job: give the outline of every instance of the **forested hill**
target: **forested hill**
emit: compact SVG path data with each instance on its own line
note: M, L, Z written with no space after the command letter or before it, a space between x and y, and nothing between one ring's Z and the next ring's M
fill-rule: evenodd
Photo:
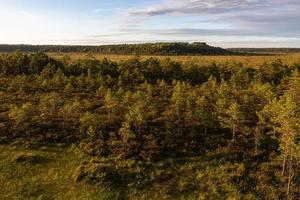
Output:
M106 54L129 55L229 55L233 54L232 52L218 47L214 47L202 42L198 42L194 43L156 43L134 44L106 45L98 46L75 46L53 45L0 45L0 52L12 52L18 50L25 52L36 52L40 51L45 52L60 52L64 53L75 52L90 52Z

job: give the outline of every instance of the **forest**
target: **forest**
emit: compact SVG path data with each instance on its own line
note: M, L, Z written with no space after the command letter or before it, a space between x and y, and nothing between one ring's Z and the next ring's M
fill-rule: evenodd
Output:
M17 50L21 50L23 52L50 52L73 53L80 53L84 52L89 53L98 53L110 55L153 55L175 55L173 56L182 55L234 55L239 53L234 53L228 50L223 49L219 47L214 47L202 42L187 43L181 42L170 42L168 43L165 42L161 43L155 43L133 44L104 45L96 46L81 46L73 45L69 46L65 45L8 45L0 44L0 52L13 52Z
M143 59L137 55L125 60L115 61L106 58L98 59L89 54L79 59L72 59L66 55L61 58L54 58L43 52L33 53L16 52L1 54L0 59L0 165L0 195L5 199L253 199L300 199L300 59L289 65L279 58L259 65L249 62L227 62L221 63L181 62L166 58L159 59L155 57ZM173 45L160 48L155 44L153 48L138 49L137 54L147 54L160 55L165 54L165 47L170 55L206 53L206 44L193 44L197 47L204 45L203 49L194 48L190 45L183 45L184 52L171 50ZM135 51L135 46L131 45L125 48L121 46L109 47L95 47L94 50L108 53L117 51L123 54ZM60 48L62 52L68 52L70 47L44 47L48 50ZM34 173L47 175L35 179L25 175ZM212 54L227 54L227 50L215 49ZM49 156L60 151L67 156L62 158L58 156ZM53 164L56 159L61 159L59 165ZM11 50L2 45L1 50ZM3 152L19 152L16 155ZM61 169L65 175L59 175ZM8 163L5 167L2 162Z

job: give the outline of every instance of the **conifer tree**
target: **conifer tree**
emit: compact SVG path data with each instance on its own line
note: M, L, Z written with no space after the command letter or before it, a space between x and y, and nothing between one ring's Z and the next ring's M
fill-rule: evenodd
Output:
M235 143L237 138L238 134L241 133L244 125L244 122L245 118L240 106L236 103L232 103L229 108L225 110L224 116L220 116L219 119L223 128L228 128L231 130L232 136L232 142Z
M128 122L124 122L122 125L122 126L119 131L120 137L121 135L122 146L122 150L121 154L126 158L133 158L137 156L139 152L140 146L138 141L138 137L136 135L131 129L131 127L129 123Z
M296 69L295 69L292 74L288 83L288 87L287 91L290 95L293 101L299 105L300 105L300 75L298 70ZM300 107L299 108L300 110Z
M295 174L296 166L300 164L299 155L299 148L300 126L300 115L299 110L297 104L293 101L293 97L287 93L278 100L276 99L274 100L264 108L264 112L268 114L270 122L269 125L273 129L275 133L279 134L278 140L279 138L280 150L283 156L282 167L282 176L287 175L287 195L289 198L293 179Z
M40 99L39 106L38 106L41 119L43 120L45 124L53 124L56 120L57 122L59 110L61 106L62 102L62 100L60 96L56 93L55 92L51 93L41 97Z
M22 107L15 106L11 109L8 115L11 120L13 120L17 128L18 127L22 126L25 127L30 123L34 115L35 111L35 110L34 106L30 103L26 103L21 106Z
M114 113L116 109L118 104L118 100L117 99L114 95L110 89L106 92L104 99L104 104L107 110L108 114L108 120L111 121Z

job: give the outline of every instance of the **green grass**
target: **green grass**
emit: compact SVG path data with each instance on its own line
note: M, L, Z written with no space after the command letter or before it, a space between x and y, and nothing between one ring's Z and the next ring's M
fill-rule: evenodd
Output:
M38 150L30 150L19 147L0 145L0 199L15 200L15 199L26 200L34 199L81 200L98 200L105 199L109 200L128 199L138 200L165 199L192 199L254 199L277 199L283 196L284 190L282 183L273 172L277 165L273 163L263 163L258 166L256 162L252 161L245 163L237 162L236 153L228 153L229 149L219 149L206 155L200 157L169 159L153 164L149 172L150 177L141 180L135 183L113 189L113 187L97 185L91 185L84 181L79 183L75 181L75 174L82 161L74 152L71 148L59 147L43 147ZM137 186L141 186L145 181L150 184L139 189ZM135 171L139 168L132 168L128 171ZM259 181L252 178L259 177ZM122 167L122 162L117 164Z
M92 187L86 184L76 183L73 178L74 169L79 165L80 161L69 148L49 148L42 150L29 150L7 146L0 146L0 199L18 199L22 200L33 199L71 199L98 199L114 199L113 194L100 188ZM31 159L33 155L36 159Z

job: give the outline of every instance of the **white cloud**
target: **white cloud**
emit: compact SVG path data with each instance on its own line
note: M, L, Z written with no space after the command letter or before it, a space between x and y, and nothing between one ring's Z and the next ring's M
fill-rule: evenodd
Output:
M98 13L103 11L103 9L101 8L99 8L92 11L94 13Z
M144 8L138 9L133 9L128 11L128 14L135 16L144 15L148 16L170 14L213 14L231 12L235 12L251 10L255 9L259 10L267 8L284 7L295 7L299 8L300 4L300 0L284 0L286 1L278 0L163 0L161 3L148 6Z
M141 8L133 9L128 11L128 15L133 17L146 16L150 17L160 15L174 15L193 16L199 22L207 22L213 24L224 24L232 28L223 30L217 29L206 29L202 27L200 28L196 26L192 27L187 24L178 24L179 28L170 30L166 29L155 32L162 34L171 34L180 36L182 35L205 36L209 35L226 36L262 36L277 37L300 38L300 0L219 0L162 0L161 3L148 6Z
M263 4L264 1L254 0L165 0L161 3L156 5L152 5L145 8L132 10L128 12L130 16L131 15L143 15L150 16L154 15L173 14L190 14L211 13L216 13L225 12L229 10L236 9L234 10L241 9L247 9L265 5Z

